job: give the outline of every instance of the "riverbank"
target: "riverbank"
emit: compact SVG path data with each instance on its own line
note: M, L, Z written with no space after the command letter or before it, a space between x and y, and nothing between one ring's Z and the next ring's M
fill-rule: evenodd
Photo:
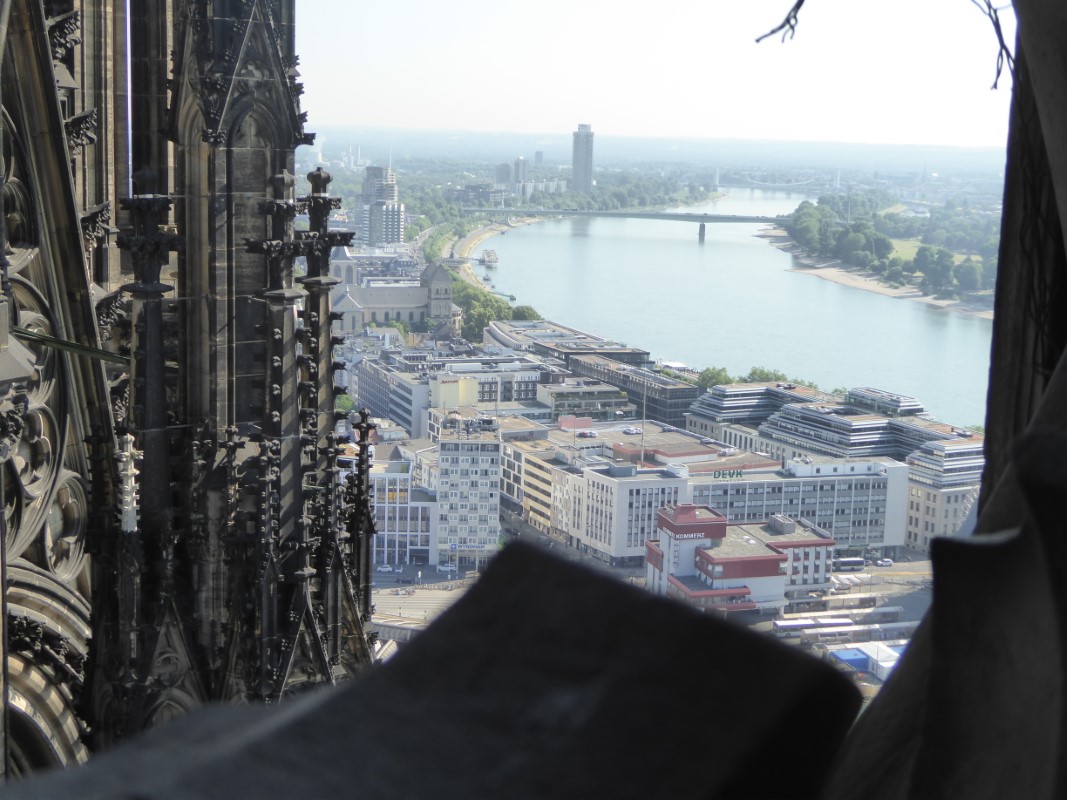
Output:
M911 285L895 287L884 284L872 273L851 268L837 260L814 258L804 253L782 228L770 227L759 231L756 235L779 249L792 254L797 267L789 271L809 274L832 282L886 296L914 301L952 311L986 319L993 319L992 295L969 296L958 300L939 299L923 293L918 287Z
M494 236L504 234L513 228L539 221L542 217L523 217L512 221L508 224L500 223L491 223L475 230L456 243L453 250L456 259L473 259L473 254L481 244ZM470 284L485 288L485 284L477 277L469 260L460 269L460 278Z

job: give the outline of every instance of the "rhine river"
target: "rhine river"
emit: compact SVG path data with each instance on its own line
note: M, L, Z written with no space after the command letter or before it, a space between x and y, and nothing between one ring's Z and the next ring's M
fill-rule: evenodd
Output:
M960 426L984 424L992 321L873 293L792 271L793 257L756 236L761 224L708 223L705 243L698 243L696 224L667 221L564 217L513 229L479 245L497 252L500 264L490 271L475 265L476 273L489 276L498 292L515 295L515 304L531 304L547 319L650 351L655 360L680 361L693 368L724 366L732 376L745 375L753 365L775 369L826 388L869 386L916 397L936 419ZM772 216L792 212L805 195L731 187L728 195L697 209L710 213Z

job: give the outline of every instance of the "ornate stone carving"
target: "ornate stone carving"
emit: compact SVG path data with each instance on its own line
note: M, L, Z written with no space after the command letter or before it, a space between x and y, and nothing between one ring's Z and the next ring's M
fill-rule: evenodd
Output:
M97 139L98 114L95 108L75 115L64 121L64 125L69 150L72 155L79 152L85 147L94 143Z
M47 20L49 38L52 50L52 57L57 62L62 61L72 48L82 43L78 33L80 29L80 12L75 10Z
M82 233L85 241L87 250L92 250L107 238L111 230L109 224L111 220L111 206L109 201L86 210L81 216Z
M5 407L0 407L0 461L6 461L18 446L25 428L25 415L28 409L28 402L25 394L20 394L13 397L10 402L4 404Z

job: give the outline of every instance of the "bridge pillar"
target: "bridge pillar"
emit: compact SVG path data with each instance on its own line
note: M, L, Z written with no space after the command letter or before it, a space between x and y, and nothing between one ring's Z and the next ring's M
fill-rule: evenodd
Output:
M705 241L706 227L706 223L702 222L699 224L698 238L701 243Z

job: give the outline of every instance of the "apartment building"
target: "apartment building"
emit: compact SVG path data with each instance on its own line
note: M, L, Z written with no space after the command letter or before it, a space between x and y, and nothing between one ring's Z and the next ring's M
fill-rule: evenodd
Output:
M790 383L774 382L716 385L700 396L692 405L687 416L686 429L703 436L723 440L722 435L729 426L740 425L755 428L788 403L828 402L833 399L830 395L811 388ZM742 445L730 442L736 446Z
M981 434L927 418L921 403L913 398L870 388L851 389L843 400L804 395L803 388L784 384L746 384L714 387L692 406L686 425L691 431L732 446L757 451L786 462L810 458L887 458L908 465L908 482L904 521L905 541L897 543L887 530L883 547L902 545L927 552L932 537L956 534L967 515L979 486L984 463ZM877 546L877 536L846 536L837 528L832 528L835 536L846 546ZM896 499L888 499L890 511Z
M763 521L778 515L794 519L806 519L830 533L841 549L863 552L873 550L890 556L906 543L906 513L909 471L906 464L889 459L847 459L823 457L799 457L778 465L752 469L721 469L691 473L691 502L712 506L733 522Z
M711 508L696 503L659 509L657 532L646 544L646 588L653 593L675 598L706 613L726 614L738 611L776 612L785 607L788 598L806 594L814 589L829 587L834 541L826 532L807 522L774 517L764 524L731 525L725 516Z
M557 422L561 416L571 415L586 417L598 422L607 422L634 419L638 408L629 398L626 392L615 386L593 379L567 379L560 383L538 384L536 391L536 399L551 409L551 422Z
M563 371L538 359L523 355L498 356L480 355L453 356L426 350L383 350L376 358L360 360L353 371L355 378L351 392L359 405L367 407L374 415L388 417L409 430L415 439L428 436L428 409L475 405L490 413L502 412L504 404L515 403L523 404L510 407L508 412L540 419L551 419L551 408L537 402L537 388L542 383L560 382L564 379Z
M685 467L667 467L660 469L638 469L634 464L595 464L583 469L582 506L581 524L565 519L570 535L570 544L577 549L613 565L639 565L644 557L645 541L656 532L658 510L665 506L690 502L688 473Z
M483 342L559 361L569 368L571 358L582 355L600 355L615 361L645 368L652 364L649 351L624 345L548 320L492 321L483 331Z
M786 579L785 595L787 599L808 598L811 591L830 590L834 554L837 543L830 533L806 519L795 519L781 515L773 515L766 522L731 526L738 533L761 541L776 551L786 555L785 569Z
M496 431L486 430L466 419L455 426L443 429L437 442L438 468L436 490L438 505L438 544L435 563L452 563L460 570L481 568L498 549L500 532L501 441Z
M660 508L657 513L657 530L645 545L646 587L651 593L672 597L707 613L726 613L740 611L774 611L785 606L786 556L760 541L731 530L724 516L709 507L690 504Z
M367 166L361 196L361 220L362 240L370 246L377 246L403 242L405 219L404 204L399 202L395 175L390 167Z
M376 531L372 544L372 561L374 565L388 564L396 567L431 564L437 549L437 501L432 493L414 484L412 465L401 459L372 464L369 477Z
M977 498L984 466L983 437L977 434L970 438L926 443L907 459L910 472L907 517L907 546L928 554L931 541L936 537L956 535Z
M592 191L594 185L593 172L593 156L594 134L590 124L579 124L577 130L573 131L572 154L572 182L574 191L587 193Z
M716 508L731 524L762 523L777 515L795 520L807 519L834 538L840 548L865 552L869 548L891 556L905 543L908 465L889 459L798 458L784 464L762 455L702 442L691 434L644 421L642 427L594 426L595 437L580 438L571 430L549 429L546 436L535 442L506 443L502 456L506 478L501 482L505 506L514 513L524 514L530 524L570 545L610 561L633 558L633 548L650 529L656 504L669 504L677 486L677 502L690 502ZM614 528L610 538L604 530L605 523Z
M617 387L626 392L629 398L636 406L640 417L661 422L667 425L684 429L690 408L703 392L699 387L660 374L645 368L624 364L600 355L578 355L568 360L568 367L575 375L589 377Z

